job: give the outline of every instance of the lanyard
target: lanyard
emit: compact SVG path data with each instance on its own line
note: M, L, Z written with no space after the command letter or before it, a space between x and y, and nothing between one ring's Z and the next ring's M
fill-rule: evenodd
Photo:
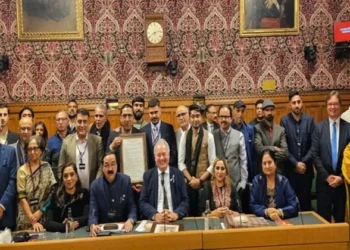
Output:
M79 148L78 143L76 143L76 146L78 150L79 154L79 158L80 164L83 164L82 159L85 154L87 147L88 143L86 140L86 144L83 152L81 152Z

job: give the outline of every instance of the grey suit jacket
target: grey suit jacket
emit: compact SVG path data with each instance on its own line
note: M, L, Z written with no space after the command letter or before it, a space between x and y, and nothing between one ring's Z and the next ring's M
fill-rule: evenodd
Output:
M261 162L262 152L267 149L269 149L275 153L276 158L277 162L277 166L280 173L284 172L283 162L288 159L288 148L286 138L285 129L277 124L273 124L273 135L274 136L270 137L269 132L268 126L267 126L266 122L261 122L255 126L255 147L258 157L258 168L261 173ZM279 152L275 151L275 146L281 149Z
M9 146L14 148L15 149L16 157L17 169L21 166L21 162L26 161L22 158L20 161L20 156L18 152L18 147L19 139L18 141L12 144L9 144Z
M102 174L101 168L104 152L101 137L90 133L88 135L88 147L89 165L90 179L89 177L90 184L98 177ZM58 178L61 179L61 166L69 162L74 162L76 165L76 132L66 137L63 141L60 154L58 166Z

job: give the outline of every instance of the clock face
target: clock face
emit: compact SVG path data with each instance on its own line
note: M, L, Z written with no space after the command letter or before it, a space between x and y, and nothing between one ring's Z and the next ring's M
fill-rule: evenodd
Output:
M147 30L147 37L150 42L154 44L156 44L160 42L162 40L163 36L163 29L159 22L152 22L148 25Z

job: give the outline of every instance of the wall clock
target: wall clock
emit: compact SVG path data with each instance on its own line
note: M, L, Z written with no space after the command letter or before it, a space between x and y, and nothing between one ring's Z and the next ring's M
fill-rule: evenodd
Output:
M146 62L150 64L159 63L164 63L167 61L166 52L166 30L164 17L164 13L147 13L145 16L145 48Z

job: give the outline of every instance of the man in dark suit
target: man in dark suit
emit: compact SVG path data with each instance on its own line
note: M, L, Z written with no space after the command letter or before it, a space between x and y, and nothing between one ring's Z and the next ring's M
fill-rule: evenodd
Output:
M158 140L162 138L169 144L170 148L170 160L169 165L173 167L177 167L177 150L176 139L173 126L172 125L160 120L161 110L160 105L160 101L155 98L149 101L149 113L151 122L142 128L140 131L146 133L147 144L148 158L148 169L155 167L155 163L153 151L154 147Z
M314 130L314 118L302 112L302 101L298 91L291 91L289 94L289 100L291 109L291 113L281 118L281 126L285 128L287 143L289 152L285 167L285 173L298 198L300 203L300 207L302 211L311 211L311 194L312 182L314 174L312 160L312 152L311 148L312 142L312 134Z
M182 218L188 214L189 208L189 201L183 174L177 168L169 167L169 159L170 151L168 143L163 139L159 139L155 146L154 154L157 167L149 170L144 174L143 181L143 186L140 198L139 205L142 215L149 220L153 220L159 223L172 222Z
M219 124L216 121L218 115L216 107L212 104L208 104L206 107L205 112L206 118L206 122L202 123L202 125L201 126L208 131L208 132L213 133L213 131L220 128Z
M313 162L317 172L316 184L317 198L317 212L330 223L332 215L335 222L344 222L345 218L345 211L346 195L344 181L341 167L343 159L343 152L350 140L350 125L345 121L340 118L341 112L341 101L339 93L336 91L331 91L326 100L327 108L328 118L320 123L316 124L314 132L312 136L312 142Z
M121 166L120 161L120 147L122 143L123 138L120 136L135 133L139 133L139 130L134 127L133 128L134 120L133 109L131 105L129 104L125 104L121 107L120 114L120 128L116 131L111 131L108 140L107 145L106 152L110 151L115 153L117 161L118 166Z
M8 128L9 116L10 112L8 106L5 104L0 104L0 122L1 120L0 127L0 143L3 144L9 145L17 142L19 138L19 136L17 133L11 132Z
M262 153L265 149L269 149L275 152L277 163L277 171L282 174L284 174L284 162L288 157L288 149L285 132L285 129L279 125L273 123L275 111L275 107L274 103L270 100L264 100L262 108L264 115L264 121L260 123L255 126L255 147L258 158L258 170L261 171L261 161Z
M123 222L125 231L130 232L136 219L136 205L134 202L133 193L131 187L131 182L130 177L121 173L117 173L117 162L114 153L109 153L104 156L102 167L103 175L92 182L90 193L90 211L88 224L90 228L90 234L93 238L100 232L100 228L98 224L100 223Z
M0 145L0 230L4 230L6 228L13 230L15 229L16 211L16 181L17 165L16 158L15 149L6 145Z

